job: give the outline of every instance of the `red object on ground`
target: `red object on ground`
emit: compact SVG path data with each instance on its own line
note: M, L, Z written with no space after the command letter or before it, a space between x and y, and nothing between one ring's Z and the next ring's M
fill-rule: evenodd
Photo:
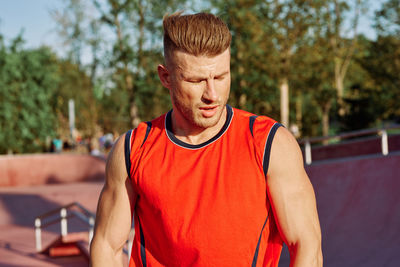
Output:
M81 255L81 252L79 248L77 247L75 242L73 243L71 243L61 244L54 247L50 248L48 253L50 257L57 257L74 256Z
M89 259L88 240L88 232L76 232L74 233L70 233L65 236L60 236L51 243L41 252L48 255L51 257L59 257L74 256L83 255L87 260Z

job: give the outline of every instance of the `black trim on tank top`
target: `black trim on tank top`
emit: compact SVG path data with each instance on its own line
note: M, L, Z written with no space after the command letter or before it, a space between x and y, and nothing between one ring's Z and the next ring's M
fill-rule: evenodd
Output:
M226 105L227 113L227 115L225 123L220 131L213 137L207 141L203 143L197 145L189 144L180 140L176 138L172 131L172 125L171 116L172 110L169 111L166 116L165 120L166 132L170 140L174 143L180 146L191 149L198 149L206 146L213 142L222 136L229 126L233 116L233 111L231 106L230 105Z
M125 163L127 172L129 179L131 179L130 174L131 165L130 156L130 150L131 146L130 142L132 133L132 129L128 131L127 131L125 135L124 149L125 153Z
M149 121L146 122L147 126L145 136L143 142L142 141L141 147L142 147L147 139L151 129L152 125L153 124Z
M254 137L253 133L254 123L257 117L259 116L255 115L252 115L254 116L249 117L249 125L250 131L252 136Z
M139 217L137 217L138 219L139 224L140 238L140 256L142 263L143 267L146 267L147 265L145 249L145 241L144 236Z
M269 165L270 155L272 143L274 136L278 128L282 126L284 126L279 123L275 123L270 130L269 134L268 135L265 147L264 154L263 165L263 169L265 177L267 176L268 169Z
M256 267L257 263L258 256L259 250L260 245L261 241L262 234L268 220L269 216L269 210L267 210L267 216L260 233L258 241L253 258L252 265L250 266L255 267Z

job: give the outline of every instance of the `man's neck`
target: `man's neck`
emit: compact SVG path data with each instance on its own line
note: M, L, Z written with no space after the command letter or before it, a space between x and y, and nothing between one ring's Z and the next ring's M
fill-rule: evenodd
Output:
M179 123L179 120L174 116L174 112L172 110L171 118L171 122L172 130L176 138L184 142L189 144L196 145L201 144L209 140L213 137L218 134L225 124L227 117L227 110L226 106L225 106L220 118L216 125L206 128L199 127L187 126L183 123Z

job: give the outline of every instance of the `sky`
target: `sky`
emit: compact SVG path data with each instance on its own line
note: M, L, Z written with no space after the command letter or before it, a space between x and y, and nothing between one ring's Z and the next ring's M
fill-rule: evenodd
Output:
M44 44L52 46L57 52L57 46L62 45L57 39L57 34L55 30L55 23L48 12L52 9L60 8L62 5L60 0L0 0L0 33L8 40L15 38L24 28L24 32L23 36L26 41L26 47L32 48L36 48Z
M62 7L62 0L0 0L0 33L8 40L15 37L24 29L24 33L23 36L26 41L26 48L36 48L45 44L51 46L57 53L62 54L62 42L57 38L57 34L55 30L56 26L49 12L50 10L59 9ZM379 8L380 4L383 0L369 0L372 9L365 17L361 19L359 32L363 33L368 37L372 39L376 36L370 26L371 20L367 18L372 18L374 9Z

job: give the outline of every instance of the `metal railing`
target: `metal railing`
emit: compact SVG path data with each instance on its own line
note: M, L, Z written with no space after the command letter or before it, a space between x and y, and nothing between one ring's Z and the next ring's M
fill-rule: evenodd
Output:
M95 214L89 211L80 204L76 202L74 202L59 208L53 210L36 217L35 222L35 231L36 251L38 252L42 251L42 240L41 233L42 229L56 223L60 222L61 230L61 235L65 237L68 233L68 219L73 217L77 218L83 222L88 225L88 235L89 245L93 237L94 226L95 220ZM72 209L74 208L78 208L78 210Z
M304 146L305 161L308 166L312 163L312 158L311 145L315 143L319 143L331 140L343 140L356 137L369 136L373 135L377 135L381 137L381 151L384 156L389 155L388 135L387 131L394 129L400 129L400 125L396 124L381 128L361 130L342 134L323 137L306 138L299 140L299 144Z

